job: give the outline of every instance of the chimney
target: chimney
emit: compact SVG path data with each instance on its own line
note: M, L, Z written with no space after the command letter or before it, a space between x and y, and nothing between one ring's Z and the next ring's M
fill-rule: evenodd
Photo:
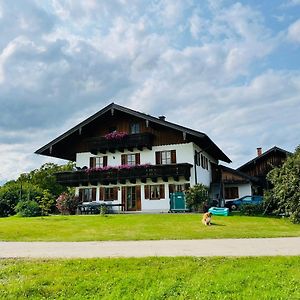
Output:
M257 149L257 156L263 155L262 154L262 149L263 148L259 147Z
M160 120L165 121L166 117L162 115L158 117Z

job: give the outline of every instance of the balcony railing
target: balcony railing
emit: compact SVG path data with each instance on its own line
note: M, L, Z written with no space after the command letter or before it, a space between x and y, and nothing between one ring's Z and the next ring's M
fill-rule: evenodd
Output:
M162 178L166 183L171 176L175 181L179 181L180 177L184 177L186 181L189 180L191 175L191 169L192 165L187 163L180 163L182 164L159 165L141 166L133 167L129 169L115 169L96 171L91 171L83 170L60 172L55 174L57 182L63 185L70 186L88 185L89 183L93 185L97 185L99 183L104 185L113 184L119 184L117 183L125 184L127 180L132 183L136 183L136 180L140 180L145 184L147 179L151 179L153 182L157 182L157 178Z
M94 154L100 153L104 153L107 151L113 152L113 153L117 150L122 152L126 149L133 150L133 148L137 148L141 151L145 147L151 150L153 143L153 139L154 137L152 133L140 133L138 134L130 134L120 139L113 139L109 140L104 137L96 137L87 139L88 147L90 152Z

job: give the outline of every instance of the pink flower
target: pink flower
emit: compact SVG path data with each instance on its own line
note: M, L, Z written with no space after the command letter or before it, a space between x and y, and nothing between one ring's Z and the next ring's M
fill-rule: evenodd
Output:
M110 140L120 140L127 136L128 134L125 132L119 132L116 131L109 133L104 136L105 139Z

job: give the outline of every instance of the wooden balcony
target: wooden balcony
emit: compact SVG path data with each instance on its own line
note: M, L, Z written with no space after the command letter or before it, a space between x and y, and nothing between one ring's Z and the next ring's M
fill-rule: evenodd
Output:
M180 163L182 164L158 165L142 166L138 166L128 169L113 169L102 171L90 171L84 170L60 172L55 174L57 182L62 185L71 186L88 185L89 183L92 185L103 184L101 185L116 184L124 184L128 181L131 183L136 183L137 180L141 180L145 184L147 179L151 179L153 182L157 182L158 178L162 178L164 182L168 182L169 178L174 178L175 181L179 181L180 177L184 177L185 180L190 180L191 173L191 169L192 165L187 163Z
M126 148L130 151L133 151L134 147L142 151L144 147L145 147L151 150L152 149L153 141L154 137L152 133L140 133L138 134L129 134L121 139L115 140L109 140L104 137L96 137L87 139L88 147L89 151L93 154L97 154L98 152L102 153L106 153L108 151L113 153L117 150L123 153Z

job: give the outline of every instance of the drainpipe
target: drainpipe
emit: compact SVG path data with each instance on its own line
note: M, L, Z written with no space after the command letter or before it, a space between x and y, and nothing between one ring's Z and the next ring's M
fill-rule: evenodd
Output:
M197 172L196 165L197 167L196 163L197 157L197 152L195 149L194 160L194 166L195 180L195 186L197 183Z

